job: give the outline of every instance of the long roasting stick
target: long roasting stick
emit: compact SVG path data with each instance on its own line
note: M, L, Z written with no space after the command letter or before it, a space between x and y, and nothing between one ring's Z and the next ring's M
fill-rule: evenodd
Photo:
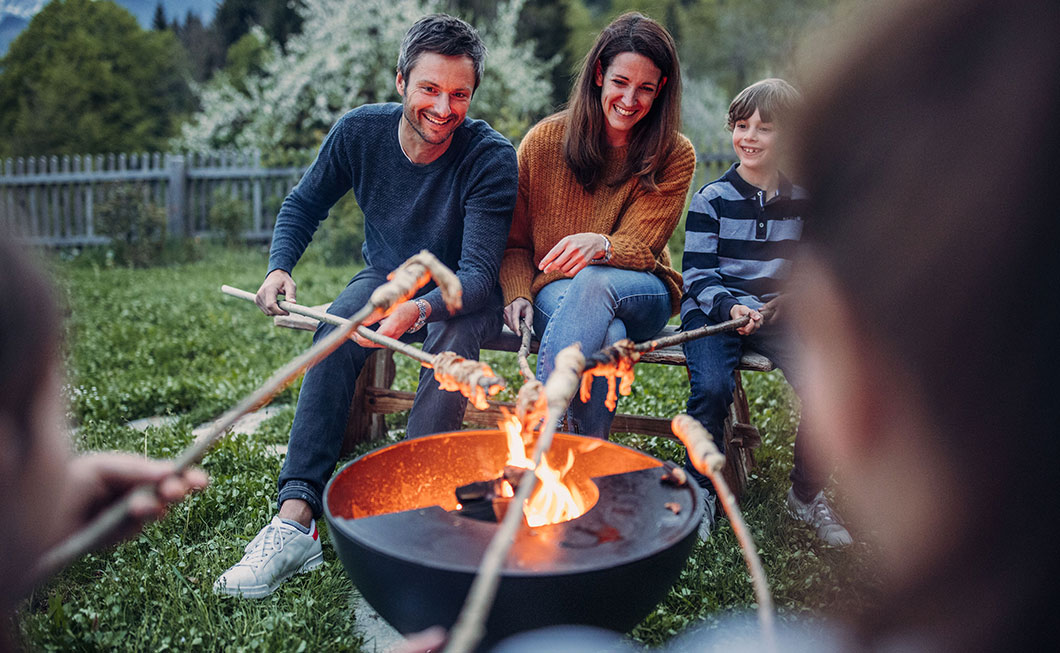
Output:
M370 341L403 354L419 362L425 367L432 368L438 360L436 355L429 354L396 339L378 333L363 326L357 326L356 333ZM339 327L346 327L351 320L317 309L281 300L277 304L281 309ZM495 394L506 383L504 379L496 376L483 376L476 382L488 394ZM221 289L224 294L254 302L255 294L223 284Z
M672 430L687 448L690 459L697 470L709 477L715 488L740 544L750 573L757 601L757 612L763 635L763 643L768 651L777 651L774 618L774 608L767 580L751 536L734 497L721 472L725 464L725 457L718 450L712 437L700 423L689 415L681 414L672 419Z
M502 568L519 528L524 522L525 505L537 483L536 474L525 474L510 505L519 506L518 511L509 508L486 550L476 576L444 650L445 653L471 653L480 642L485 631L485 624L499 585ZM578 345L573 345L562 350L557 354L555 367L545 384L548 413L536 443L532 459L535 470L551 446L557 423L564 413L580 382L581 370L585 361Z
M750 316L744 316L739 318L697 328L689 331L681 332L654 340L633 344L632 351L640 354L675 345L724 332L737 330L747 324L750 320ZM593 354L587 358L585 370L589 370L599 365L609 365L614 363L616 358L626 354L614 346L609 346ZM777 305L780 298L775 298L763 306L758 312L762 314L764 323L768 323L774 316L777 310Z
M461 307L461 287L456 276L427 251L422 251L409 259L390 275L389 280L373 292L368 304L351 317L349 324L336 330L276 371L258 388L215 421L204 434L185 450L175 461L177 474L200 460L214 443L223 436L240 417L265 405L279 392L307 369L322 360L345 342L356 327L369 318L384 314L392 307L411 296L432 278L442 290L447 307L454 311ZM155 494L156 486L149 483L138 487L98 515L96 519L42 556L35 571L34 578L42 579L52 575L89 551L103 544L130 516L130 507L134 496L139 493Z

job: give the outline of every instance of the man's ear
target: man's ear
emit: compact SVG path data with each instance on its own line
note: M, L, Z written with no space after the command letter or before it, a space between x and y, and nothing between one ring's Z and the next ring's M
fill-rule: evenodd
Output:
M395 85L399 94L403 99L405 96L405 81L401 72L397 72L395 80Z

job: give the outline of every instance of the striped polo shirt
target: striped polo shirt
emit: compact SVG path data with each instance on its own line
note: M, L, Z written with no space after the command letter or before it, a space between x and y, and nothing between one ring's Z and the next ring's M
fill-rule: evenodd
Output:
M807 193L781 175L779 194L767 200L764 192L741 178L734 164L721 178L704 186L692 198L686 221L686 235L682 271L684 281L681 311L682 319L692 311L703 311L712 322L728 321L732 305L741 304L757 309L777 295L790 270L792 257L802 234L808 199Z

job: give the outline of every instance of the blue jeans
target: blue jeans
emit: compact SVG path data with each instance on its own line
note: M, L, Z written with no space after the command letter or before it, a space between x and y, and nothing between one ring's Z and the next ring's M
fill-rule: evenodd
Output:
M652 273L627 270L606 266L588 266L572 278L553 281L539 291L534 302L534 330L541 338L536 372L539 379L545 380L553 369L556 353L577 341L581 344L582 352L587 356L623 338L641 341L657 334L669 319L671 308L670 296L664 283ZM608 437L614 413L604 406L608 382L598 377L593 383L591 400L584 404L576 394L567 412L568 424L575 433L604 438Z
M349 340L306 373L299 396L286 457L278 481L278 505L291 498L307 501L316 517L321 516L323 490L338 460L357 378L368 356L375 351ZM466 358L478 359L481 341L500 332L502 324L501 299L497 292L488 306L476 312L459 315L448 320L429 323L418 332L401 337L404 342L424 342L424 352L452 351ZM460 429L467 399L459 393L440 390L433 377L433 370L421 367L419 383L407 427L409 438ZM328 309L329 313L348 318L366 304L373 290L385 281L386 272L367 267L357 274ZM321 323L314 336L314 343L327 336L335 327Z
M723 427L735 388L733 373L739 362L744 347L763 354L782 370L788 382L797 393L802 385L795 359L796 350L790 332L781 326L768 325L747 337L733 332L726 332L689 341L683 345L690 376L691 390L687 405L687 413L702 423L709 433L715 437L718 448L724 452ZM812 464L806 453L807 444L800 424L795 440L793 469L790 474L794 492L801 501L809 502L827 483L827 472L823 473ZM713 323L704 313L694 310L682 316L682 331L688 331ZM713 490L708 479L695 470L686 458L685 467L701 486Z

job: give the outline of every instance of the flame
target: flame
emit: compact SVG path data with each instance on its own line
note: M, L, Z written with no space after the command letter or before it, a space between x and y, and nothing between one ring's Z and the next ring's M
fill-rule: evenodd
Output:
M535 471L538 483L526 504L524 512L528 525L534 527L564 522L576 518L585 512L587 500L575 484L567 482L565 478L574 463L574 450L568 450L567 460L559 469L553 468L545 456ZM505 411L505 419L499 424L505 433L508 442L509 454L507 465L533 470L533 462L527 455L523 435L523 426L518 417ZM508 494L512 487L505 481L503 490L504 496L514 496Z

